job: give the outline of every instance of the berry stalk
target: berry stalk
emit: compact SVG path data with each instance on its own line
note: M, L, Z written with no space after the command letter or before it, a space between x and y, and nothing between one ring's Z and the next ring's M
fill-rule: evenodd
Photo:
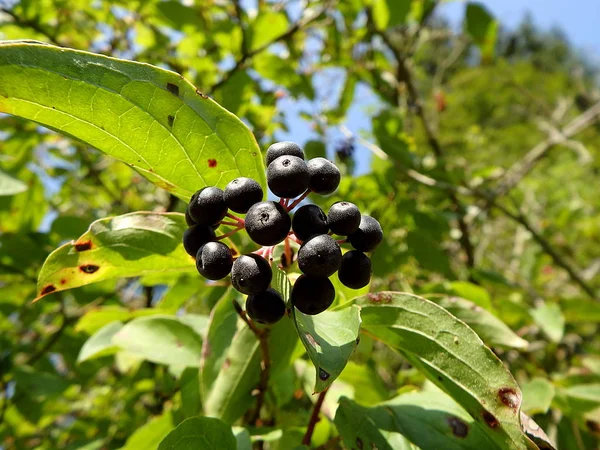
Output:
M287 211L289 212L292 210L308 196L311 192L311 190L307 189L303 194L286 207Z

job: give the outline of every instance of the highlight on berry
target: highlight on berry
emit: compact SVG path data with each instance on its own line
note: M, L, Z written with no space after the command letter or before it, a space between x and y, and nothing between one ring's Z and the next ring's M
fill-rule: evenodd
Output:
M186 252L195 258L198 272L205 278L212 281L222 280L229 276L232 287L247 297L245 309L247 315L252 321L266 325L277 323L292 306L305 315L318 315L331 306L335 298L335 287L329 278L337 273L340 283L351 289L359 289L368 285L371 278L371 260L366 253L374 251L383 239L383 228L375 218L362 214L357 205L344 201L333 202L326 213L318 206L308 202L296 209L302 203L310 199L310 194L329 195L336 191L341 181L340 171L334 163L322 157L307 160L301 147L291 141L273 143L266 151L266 177L271 196L266 195L258 181L245 177L234 178L222 189L215 186L203 187L193 194L185 212L185 218L189 228L183 233L183 244ZM284 298L272 285L275 248L283 253L278 267L288 274L298 274L290 294L290 305L286 305ZM256 248L238 256L225 242L242 230L246 233Z

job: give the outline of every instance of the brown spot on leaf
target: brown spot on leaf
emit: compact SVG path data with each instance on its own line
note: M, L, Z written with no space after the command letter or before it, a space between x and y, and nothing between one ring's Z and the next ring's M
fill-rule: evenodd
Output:
M521 403L521 397L519 393L513 388L504 387L506 388L502 388L498 391L498 395L502 403L512 409L517 412L519 407Z
M362 439L359 437L357 437L356 440L356 442L358 449L363 449L364 445Z
M356 345L358 346L360 342L360 336L358 336L355 341Z
M57 290L56 286L55 286L51 284L47 285L41 290L40 295L45 295L53 292Z
M368 296L369 300L373 303L378 303L376 304L382 303L387 304L391 302L392 300L391 294L382 292L380 293L372 293L368 294Z
M318 345L318 344L314 338L310 333L305 333L305 337L312 347L316 348Z
M455 416L447 416L447 421L452 431L453 435L459 438L465 438L469 431L469 427L464 421L459 418Z
M231 360L228 358L226 358L223 365L223 369L228 369L231 365Z
M77 252L86 251L91 249L93 245L90 239L86 241L81 241L75 242L74 247Z
M499 423L497 419L494 415L489 412L484 410L482 414L483 419L490 428L495 428L499 426Z
M600 434L600 423L591 420L587 420L585 423L590 432L594 434Z
M179 97L179 87L175 84L171 83L167 83L167 90L174 95L178 97Z
M328 379L331 375L327 372L321 368L319 368L318 374L320 379L324 381Z
M87 274L92 274L98 271L100 267L98 265L90 264L85 264L87 265L83 265L79 266L80 271Z
M204 99L208 99L209 98L206 94L202 93L199 89L196 89L195 91L197 95L198 95L202 98Z
M170 127L172 127L174 122L175 117L172 115L168 115L167 120Z
M215 168L217 165L217 160L215 159L208 159L208 164L209 168Z
M66 284L67 280L63 278L63 279L60 280L60 284L62 285Z
M183 343L181 341L177 340L176 341L176 347L179 348L183 347Z

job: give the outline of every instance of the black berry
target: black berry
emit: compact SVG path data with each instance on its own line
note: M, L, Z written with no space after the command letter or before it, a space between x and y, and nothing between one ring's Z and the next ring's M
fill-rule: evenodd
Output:
M183 244L187 253L195 257L200 247L206 243L215 239L215 232L211 227L202 225L193 225L184 231L183 238Z
M337 271L340 267L342 255L339 245L335 239L328 235L324 234L315 237L303 243L298 252L298 264L299 268L304 274L316 277L328 277Z
M341 283L346 286L353 289L359 289L365 286L369 283L371 276L371 261L369 257L360 251L353 250L344 254L342 258L341 265L338 272L338 277Z
M196 223L192 218L189 213L189 208L186 208L185 215L185 220L187 225L191 227L192 226L196 224Z
M319 157L308 160L307 164L309 175L309 188L314 192L320 194L329 194L335 191L340 183L341 175L337 166L330 161L324 158Z
M254 242L264 246L270 246L278 244L284 240L291 228L291 220L287 211L278 203L271 201L266 201L255 204L251 207L245 217L245 228L249 236Z
M273 324L279 321L285 314L285 303L281 295L275 290L271 288L266 290L249 296L246 301L246 311L252 320L264 324Z
M347 236L357 230L361 221L361 214L359 208L353 203L343 201L334 203L330 208L327 217L327 221L330 229L333 233L338 235Z
M302 149L296 144L292 142L287 141L283 141L272 144L267 150L266 157L266 163L267 167L276 159L281 156L288 155L295 156L304 160L304 153Z
M295 156L285 155L279 157L269 164L267 171L267 180L270 190L277 196L285 198L293 198L298 196L304 192L308 186L309 182L309 173L306 162L300 158Z
M256 294L266 290L270 285L272 278L272 271L270 265L267 260L260 256L255 254L249 254L241 256L234 261L231 272L231 279L233 287L240 292L244 294Z
M189 215L197 223L203 225L213 225L222 220L225 216L227 212L227 206L225 202L222 190L211 185L200 190L193 195L188 206Z
M348 236L348 242L357 250L365 252L372 251L380 244L383 239L383 232L381 226L377 220L370 216L362 215L360 224L358 230Z
M206 278L212 280L218 280L224 278L231 272L233 261L230 249L224 244L220 242L209 242L200 247L196 256L196 266L199 273Z
M321 208L315 205L310 204L300 207L295 213L292 219L292 229L298 238L303 241L307 240L316 235L327 234L329 230L327 218Z
M308 315L313 315L318 314L326 310L332 303L335 297L335 290L333 285L328 278L311 277L306 275L301 275L294 284L291 294L291 302L301 312Z
M238 213L245 214L252 205L261 201L263 197L263 191L258 182L250 178L244 177L239 177L228 183L224 190L224 199L229 209Z

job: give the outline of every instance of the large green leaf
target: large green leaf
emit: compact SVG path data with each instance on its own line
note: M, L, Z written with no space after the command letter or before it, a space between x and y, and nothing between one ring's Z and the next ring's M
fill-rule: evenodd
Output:
M181 213L162 213L138 212L115 217L98 220L92 223L88 231L76 241L68 243L58 248L48 256L39 274L38 281L38 298L51 293L81 286L112 278L137 276L159 272L195 271L194 259L185 252L182 243L182 235L187 226Z
M123 323L116 321L108 324L103 327L86 341L79 353L77 360L78 363L88 360L116 353L120 349L112 341L113 336L122 329Z
M200 357L202 349L202 341L200 336L190 327L181 322L178 318L170 316L149 316L135 319L127 324L112 337L113 344L137 356L156 363L184 367L198 367L200 363Z
M392 292L383 292L368 295L355 300L361 308L362 326L365 332L403 354L411 363L470 413L472 417L484 425L484 429L501 448L528 449L532 444L522 433L519 418L519 413L522 397L518 385L499 359L493 353L467 325L436 304L418 296Z
M361 322L359 308L354 305L350 305L337 310L326 311L317 315L306 315L293 307L293 316L298 334L307 352L315 367L316 373L314 392L321 392L330 386L343 370L358 343L358 335Z
M142 449L147 450L156 450L158 447L160 442L169 432L173 427L175 425L173 415L170 410L160 416L150 419L146 424L139 428L127 439L126 444L121 450L138 450Z
M230 427L219 419L207 417L194 417L185 420L180 424L165 437L159 445L158 450L194 450L198 449L215 450L237 450L236 440Z
M29 41L7 41L0 44L0 111L35 121L68 136L74 137L129 165L153 183L186 200L199 188L206 185L224 186L230 180L241 175L253 178L265 185L264 167L260 150L253 135L240 120L202 93L179 75L158 67Z
M342 398L335 418L335 422L347 446L358 445L359 439L363 444L363 448L371 448L371 443L376 445L384 439L388 440L386 432L400 433L420 448L452 450L467 449L477 450L482 449L500 449L485 433L481 424L477 422L462 408L449 397L439 392L413 392L404 394L374 407L368 408L363 407L346 398Z

